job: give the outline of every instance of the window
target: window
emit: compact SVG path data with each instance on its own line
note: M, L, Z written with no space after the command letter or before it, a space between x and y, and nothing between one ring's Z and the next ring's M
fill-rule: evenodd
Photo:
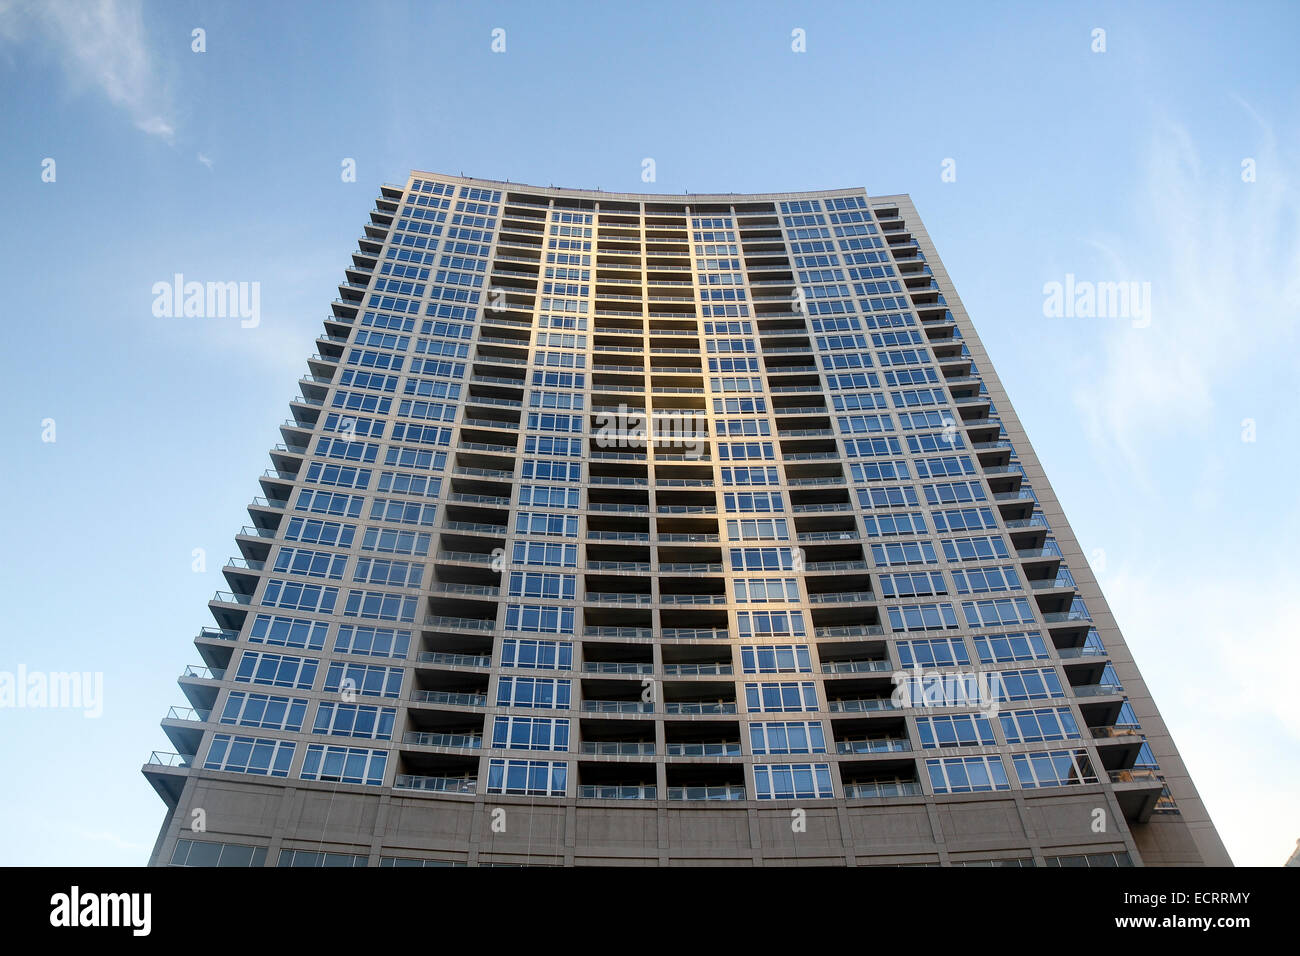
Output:
M384 740L391 739L396 710L389 708L381 708L376 706L322 701L318 708L312 733Z
M218 722L264 729L297 732L301 730L308 701L304 698L295 698L237 691L231 691L227 698Z
M539 566L577 567L577 546L573 545L536 542L515 542L513 553L513 560L515 564Z
M743 578L733 581L735 597L738 602L755 603L797 601L800 597L796 578Z
M1008 701L1029 700L1059 697L1064 697L1064 692L1055 670L1048 668L1011 671L1003 671L1000 676L1002 692L1001 699Z
M948 603L928 604L889 606L886 609L891 628L896 631L917 631L947 629L954 629L958 627L956 616L952 605Z
M755 797L761 799L828 798L834 796L829 764L779 764L775 765L755 765Z
M565 718L553 718L510 716L497 716L494 723L492 747L502 749L529 750L567 750L569 742L569 720Z
M798 611L742 611L737 613L738 631L742 638L773 636L804 636L805 630L802 612Z
M749 683L745 685L746 707L749 712L781 712L817 710L818 706L815 684L810 681L805 682L771 683Z
M922 717L917 719L918 733L923 749L931 749L958 746L991 746L995 744L992 725L988 717L981 714L966 714L962 715Z
M492 758L489 762L487 793L544 796L564 796L567 784L567 763L533 760Z
M741 647L742 668L744 673L808 673L812 671L810 654L808 645L749 645Z
M286 777L294 754L295 744L289 741L222 734L214 734L204 765L205 769L211 770Z
M208 867L261 867L265 866L266 848L239 844L183 839L178 839L169 863L173 866Z
M1013 633L986 635L975 637L975 644L981 663L1017 662L1047 658L1048 654L1045 642L1039 632L1017 632Z
M1012 755L1012 760L1021 786L1026 789L1087 784L1098 782L1086 750L1057 750Z
M518 668L572 670L572 644L568 642L549 641L514 638L505 638L502 645L501 666Z
M1050 707L999 713L999 721L1007 743L1027 743L1081 738L1081 734L1071 711L1064 707Z
M330 662L322 690L329 692L339 692L394 698L399 697L404 673L403 668L340 662Z
M235 681L309 690L314 682L319 662L315 659L246 650L241 657L235 677Z
M387 751L314 744L309 744L300 775L300 779L370 785L377 786L382 785L386 766Z
M570 705L571 693L571 681L567 679L502 676L498 680L497 706L509 706L525 708L567 709Z
M1011 565L964 569L954 569L952 573L958 594L997 592L1020 589L1021 585L1015 568Z
M963 639L958 637L897 641L896 646L902 667L906 669L947 667L971 664Z
M780 722L754 722L749 724L751 751L757 755L810 754L826 753L826 742L822 723L817 721L784 721Z
M356 625L340 625L334 644L334 652L369 656L395 658L406 658L408 651L412 632L379 627Z
M967 625L974 628L991 626L1036 624L1028 599L1020 597L968 602L963 602L962 609Z
M881 595L889 598L925 596L947 594L947 587L941 572L911 572L877 575Z
M317 585L269 578L261 602L264 606L327 614L333 613L338 594L338 587Z
M323 622L277 615L257 614L248 635L248 642L253 643L264 643L270 645L318 650L322 648L329 625Z
M977 756L934 758L926 760L926 765L934 793L966 793L1010 789L1004 766L997 755L981 755Z
M574 608L548 605L508 604L506 608L505 629L516 631L564 634L574 634Z

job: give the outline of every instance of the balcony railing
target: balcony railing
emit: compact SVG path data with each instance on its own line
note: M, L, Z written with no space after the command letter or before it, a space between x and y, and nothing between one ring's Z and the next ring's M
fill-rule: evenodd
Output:
M738 756L742 754L740 741L725 741L723 742L703 742L699 743L683 742L670 742L666 744L666 753L670 756L697 757L726 756Z
M691 676L708 675L712 676L731 675L733 671L733 665L728 663L702 663L698 664L664 664L664 675L669 676Z
M418 657L419 663L433 663L454 666L462 666L485 667L490 666L490 656L484 655L477 655L457 654L442 652L422 652Z
M207 721L210 717L211 711L203 710L199 710L194 708L171 706L168 711L165 719L172 720L178 720L200 722Z
M865 738L841 740L837 742L837 752L841 754L865 754L891 752L905 752L910 750L910 743L907 738Z
M853 783L846 784L844 788L846 799L910 796L922 795L921 783L914 781L879 781L877 782Z
M668 799L676 801L736 801L745 799L745 791L743 786L691 786L687 787L668 787Z
M631 785L627 786L611 785L581 785L579 791L579 797L587 799L623 799L652 800L656 799L657 788L652 785Z
M486 706L487 700L486 695L480 694L422 690L417 690L412 693L411 699L416 702L427 703L439 703L463 706Z
M655 743L649 742L587 741L583 741L580 746L580 752L585 754L602 755L635 756L653 756L655 752Z
M890 661L881 659L869 659L871 660L848 661L823 661L823 671L828 674L849 673L870 673L889 672L893 670L893 666Z
M175 767L190 767L194 755L184 755L172 752L165 752L153 751L147 763L152 766Z
M707 702L671 701L665 703L665 713L681 715L731 714L737 713L737 706L735 702Z
M403 743L425 746L456 748L479 749L482 745L482 737L478 735L419 732L406 732L403 737Z
M828 703L829 712L854 713L861 713L885 711L898 709L899 705L889 698L865 698L861 699L849 699L833 700Z
M595 700L585 700L581 706L584 711L606 713L653 713L654 707L653 702L637 701Z
M406 789L471 794L476 793L476 780L472 778L460 778L398 774L393 786L398 789Z
M591 673L640 674L648 674L653 672L653 664L640 662L608 662L590 661L583 664L583 671Z

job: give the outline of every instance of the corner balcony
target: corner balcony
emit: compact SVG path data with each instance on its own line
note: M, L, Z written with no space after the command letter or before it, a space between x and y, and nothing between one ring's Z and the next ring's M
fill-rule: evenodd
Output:
M142 768L142 772L169 809L176 809L194 758L193 754L154 751Z

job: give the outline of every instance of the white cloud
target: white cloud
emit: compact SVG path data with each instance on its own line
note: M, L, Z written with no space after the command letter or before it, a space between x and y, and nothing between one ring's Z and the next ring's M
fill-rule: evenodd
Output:
M26 43L33 36L44 42L59 62L70 82L76 85L97 87L113 105L125 111L138 129L171 143L175 134L171 107L147 46L140 0L0 0L0 38L10 44Z
M197 156L197 161L204 165L209 169L212 169L214 164L211 158L200 152Z
M1238 166L1205 162L1187 129L1171 121L1157 127L1147 151L1142 199L1129 218L1130 240L1087 240L1107 261L1105 280L1149 281L1152 285L1152 322L1145 329L1118 322L1100 328L1104 339L1099 368L1089 376L1089 388L1076 394L1088 435L1098 453L1118 456L1140 478L1147 472L1147 450L1153 437L1205 434L1224 383L1242 372L1252 358L1275 353L1279 343L1294 335L1300 308L1300 240L1292 226L1300 215L1300 198L1286 174L1295 165L1294 144L1280 148L1270 129L1245 103L1241 104L1260 127L1259 135L1243 142L1242 153L1258 160L1258 182L1243 183Z

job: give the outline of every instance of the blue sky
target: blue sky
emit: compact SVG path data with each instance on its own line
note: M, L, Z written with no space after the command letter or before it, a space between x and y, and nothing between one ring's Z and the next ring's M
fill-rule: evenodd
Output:
M1297 321L1300 306L1298 20L1295 4L466 4L0 3L0 200L7 341L2 351L7 514L0 670L103 671L103 716L64 710L0 709L0 863L143 864L164 812L138 768L152 749L171 749L157 724L169 705L186 703L174 679L198 654L190 644L241 525L305 362L380 182L403 182L410 167L538 184L631 191L771 191L855 186L911 194L1006 386L1235 862L1279 865L1300 837L1299 589L1295 587ZM261 321L155 318L150 288L178 272L199 280L261 282ZM1066 278L1151 283L1152 322L1043 317L1043 285ZM341 182L343 159L356 160L357 183ZM206 30L206 53L191 51L192 29ZM490 51L492 29L505 29L506 52ZM656 160L657 182L640 181L645 157ZM806 30L807 52L791 51L793 29ZM192 571L193 549L207 550L207 572ZM1093 52L1093 29L1106 30L1106 52ZM955 161L956 181L940 180L944 159ZM55 182L42 182L44 159L55 160ZM42 441L43 420L54 419L56 441Z

